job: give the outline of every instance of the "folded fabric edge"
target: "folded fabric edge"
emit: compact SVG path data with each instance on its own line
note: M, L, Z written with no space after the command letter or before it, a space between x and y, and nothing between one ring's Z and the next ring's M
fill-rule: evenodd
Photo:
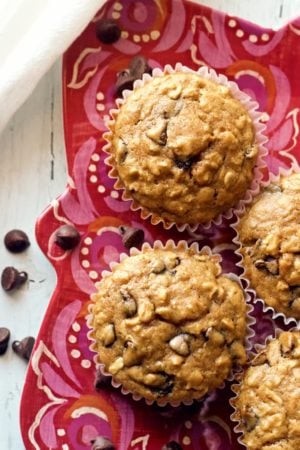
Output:
M27 32L21 36L19 41L2 65L0 80L0 132L3 130L11 117L30 95L41 78L58 58L72 43L80 34L92 18L103 5L106 0L48 0L45 4L44 10L32 24Z

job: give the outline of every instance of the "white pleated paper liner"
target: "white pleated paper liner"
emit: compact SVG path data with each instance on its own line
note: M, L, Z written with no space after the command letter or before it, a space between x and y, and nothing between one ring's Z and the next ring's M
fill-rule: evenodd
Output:
M238 247L235 253L239 256L240 260L236 265L242 269L242 272L240 276L241 280L243 280L246 291L253 295L253 302L262 304L263 312L270 312L273 319L282 319L285 325L294 324L298 323L297 319L293 317L287 317L283 312L277 311L271 306L266 303L264 299L260 298L257 294L255 288L251 285L251 281L247 277L245 273L244 259L240 251L242 246L242 245L239 239L238 225L248 206L249 206L250 208L251 204L243 204L240 208L235 211L236 217L237 219L231 226L236 233L236 237L232 240ZM300 173L300 167L294 164L289 168L280 168L278 174L276 175L270 172L269 175L269 179L261 182L261 192L272 183L277 183L281 177L286 177L294 173ZM270 205L270 214L272 214L272 205ZM252 201L256 201L254 196Z
M133 91L127 90L123 91L123 97L116 100L117 108L110 111L110 116L107 121L108 132L103 134L107 142L103 149L109 156L105 159L105 163L111 168L109 174L110 178L115 180L114 189L123 190L122 199L125 201L131 200L131 209L134 211L139 211L142 219L149 219L152 225L162 224L167 231L174 226L180 231L189 230L192 232L196 230L199 225L207 229L213 224L220 225L223 219L230 219L234 216L235 209L240 209L243 204L249 203L254 195L258 192L260 183L263 177L263 170L266 166L264 158L268 152L264 145L268 139L264 135L265 125L260 122L261 115L258 111L258 103L254 101L245 93L240 90L235 82L230 81L222 74L217 74L214 70L204 66L195 71L182 65L181 63L177 63L174 68L170 65L166 65L163 70L155 68L152 74L144 74L142 79L134 82L133 90L142 86L149 82L152 78L161 77L167 73L183 72L188 73L194 73L204 78L225 86L229 88L232 94L246 109L253 122L256 136L256 143L258 147L258 154L256 164L254 168L252 182L245 194L244 198L240 200L232 207L225 212L219 215L205 224L177 224L164 218L142 206L134 199L130 195L126 190L122 180L118 177L118 173L111 149L111 141L113 134L113 127L120 108L126 99L131 95Z
M184 251L191 251L195 254L204 254L210 256L216 262L221 263L221 256L217 254L213 254L209 247L203 247L200 251L197 243L194 243L190 246L187 245L186 241L179 241L177 246L173 240L167 241L165 245L157 239L151 247L148 243L144 243L141 249L133 248L130 251L130 256L123 254L120 255L120 262L122 262L125 258L146 252L152 249L158 249ZM98 354L93 335L92 337L93 331L92 319L93 315L93 304L92 302L89 308L89 313L87 317L87 324L89 329L88 336L90 343L90 348L94 354L94 360L95 366L100 370L103 375L110 377L112 386L116 388L121 388L121 392L125 395L130 394L133 399L137 401L142 400L142 396L126 389L119 383L114 380L112 375L105 370L104 365L100 362L101 356ZM252 327L255 323L255 319L251 315L253 307L250 303L250 297L244 290L244 294L246 305L246 326L245 347L247 355L251 348L251 339L254 334ZM191 405L196 399L192 398L189 400L182 401L162 400L154 400L144 399L147 405L157 404L162 407L168 405L175 407L182 405ZM222 389L226 386L225 382L228 380L233 380L234 374L236 370L240 370L239 366L232 368L228 376L217 389ZM110 275L111 273L119 264L118 262L111 262L110 267L111 271L102 271L102 278ZM234 274L221 273L225 276L239 283L242 288L239 278ZM203 399L208 399L216 391L214 390L204 396ZM91 296L91 300L93 301L95 294ZM96 283L96 288L101 282Z
M236 424L234 427L234 431L238 436L237 440L244 448L249 449L249 447L245 444L244 439L244 427L240 419L240 414L238 409L236 405L237 400L243 380L244 375L246 370L251 367L251 363L254 358L266 349L268 344L272 341L278 339L280 334L287 331L292 332L296 331L300 332L300 326L298 323L297 326L293 327L288 330L281 329L280 327L275 328L274 335L270 335L266 337L264 344L256 344L250 354L250 360L248 366L246 367L240 372L235 373L233 378L233 382L231 386L231 390L233 394L229 402L234 411L230 416L230 419Z

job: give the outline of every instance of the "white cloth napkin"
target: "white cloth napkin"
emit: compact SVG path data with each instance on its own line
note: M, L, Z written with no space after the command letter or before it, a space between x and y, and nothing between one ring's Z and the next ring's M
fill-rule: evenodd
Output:
M105 0L0 0L0 128L0 132L4 127L9 119L31 93L40 79L56 60L68 47L83 30L91 19L101 7Z

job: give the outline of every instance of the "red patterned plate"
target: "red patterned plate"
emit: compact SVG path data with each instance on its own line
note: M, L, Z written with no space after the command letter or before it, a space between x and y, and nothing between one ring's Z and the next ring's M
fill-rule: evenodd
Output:
M261 28L250 23L183 0L125 0L121 2L109 1L65 54L63 69L65 135L69 178L65 192L49 206L37 222L36 233L40 247L53 265L57 273L57 284L45 316L28 370L21 405L21 428L26 449L58 449L84 450L90 448L90 440L98 434L110 436L119 450L159 450L165 442L175 439L186 450L212 449L217 450L240 449L230 419L231 409L228 403L230 395L229 382L224 390L219 390L208 400L197 403L190 407L170 408L149 407L142 401L136 402L112 388L97 394L93 386L95 371L88 344L85 320L90 295L101 272L124 251L118 226L132 224L143 228L148 242L159 239L164 242L169 238L208 245L223 255L223 270L236 272L233 237L228 221L207 231L200 228L194 233L180 233L174 229L167 231L160 226L155 227L130 210L130 203L122 201L107 174L102 149L103 143L104 117L114 104L114 85L116 73L128 65L128 61L136 54L145 54L153 67L180 62L195 69L204 64L212 67L238 83L239 87L258 101L267 127L269 153L267 163L270 171L277 173L280 167L289 167L298 160L300 82L297 69L300 40L300 19L294 21L277 31ZM115 45L100 45L95 36L95 20L102 16L116 18L122 30L122 37ZM59 251L53 244L53 236L56 229L64 223L72 223L79 229L82 238L80 246L71 252ZM257 320L254 340L262 342L274 329L274 322L256 306L255 313Z

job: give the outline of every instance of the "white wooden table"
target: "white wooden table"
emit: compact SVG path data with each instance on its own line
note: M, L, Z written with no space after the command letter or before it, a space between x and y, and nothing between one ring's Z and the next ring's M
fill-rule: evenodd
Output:
M34 236L35 220L50 201L63 191L66 183L66 174L62 120L61 71L61 61L57 61L40 82L31 96L11 120L0 137L0 196L1 214L0 237L13 228L20 228L27 232L31 240L31 245L26 253L18 256L9 254L0 240L0 273L6 265L13 265L21 270L28 271L31 283L12 295L1 291L0 308L0 326L7 326L11 331L11 341L30 335L36 336L55 285L55 276L54 271L37 246ZM0 357L0 450L20 450L24 448L19 429L19 403L26 370L26 363L14 354L10 346L6 354ZM277 28L287 20L300 14L300 0L201 0L204 4L247 19L262 25Z

